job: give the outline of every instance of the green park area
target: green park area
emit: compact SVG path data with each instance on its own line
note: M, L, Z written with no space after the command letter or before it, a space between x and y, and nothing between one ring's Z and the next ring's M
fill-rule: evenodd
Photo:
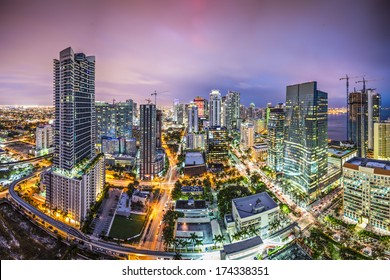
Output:
M140 233L145 222L146 215L130 214L132 215L128 218L122 216L116 215L115 217L110 231L109 236L113 238L124 239L130 238Z

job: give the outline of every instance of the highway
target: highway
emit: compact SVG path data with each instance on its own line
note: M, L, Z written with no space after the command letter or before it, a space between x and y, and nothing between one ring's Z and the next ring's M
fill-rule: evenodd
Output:
M52 153L49 154L37 157L21 160L12 162L0 163L0 167L6 166L15 165L26 162L30 162L42 159L43 158L51 157L54 154Z
M159 258L171 258L176 254L173 252L157 251L145 249L140 249L132 246L124 245L119 245L115 243L105 242L93 237L86 235L79 230L57 220L43 213L23 200L15 191L15 186L21 182L34 176L38 173L44 171L48 168L35 172L12 183L9 188L9 192L10 200L26 211L31 215L33 215L40 220L42 225L46 227L50 225L60 234L64 234L69 240L78 241L79 243L83 243L93 251L119 257L128 257L129 255L144 256L149 256ZM181 253L183 259L198 259L203 257L204 253L192 253Z

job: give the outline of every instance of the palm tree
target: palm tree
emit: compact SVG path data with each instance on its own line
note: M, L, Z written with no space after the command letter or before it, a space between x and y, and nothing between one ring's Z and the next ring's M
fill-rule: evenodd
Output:
M199 246L203 245L203 240L201 239L196 239L195 244L196 247L197 245L199 249Z
M184 239L179 239L178 242L178 246L182 249L187 246L187 241Z
M194 245L198 237L197 236L195 232L194 232L190 234L190 239L192 243L194 249Z
M214 235L213 242L214 240L215 248L217 244L220 243L223 245L223 244L225 240L225 239L224 235L220 234L218 235Z
M234 240L238 240L236 241L240 240L241 236L241 232L237 231L239 232L237 232L232 235L232 239Z

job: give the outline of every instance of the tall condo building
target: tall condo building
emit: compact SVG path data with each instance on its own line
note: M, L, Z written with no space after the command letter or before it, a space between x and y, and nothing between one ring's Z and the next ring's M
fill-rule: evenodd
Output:
M374 158L377 159L386 160L390 160L390 122L386 122L384 123L374 123Z
M217 126L221 126L221 106L222 100L221 95L219 90L212 90L210 94L209 105L209 125L210 127Z
M317 82L309 82L305 83L287 86L286 101L285 129L284 172L286 178L290 179L291 183L305 191L312 200L318 194L315 192L321 188L321 181L327 173L327 151L328 147L327 143L328 135L327 129L328 119L327 115L328 105L328 93L317 90Z
M108 103L106 102L96 102L96 113L97 135L97 140L100 144L102 137L109 137L118 138L120 137L128 139L132 138L133 116L133 100L130 99L125 102Z
M348 140L354 142L356 146L357 150L357 155L360 157L366 157L368 145L368 96L366 92L351 92L349 95L348 105L349 107L349 118L348 122L349 130Z
M367 89L368 103L368 149L373 151L374 147L374 123L376 123L380 122L381 102L381 95L374 90L372 89Z
M282 172L283 168L283 164L284 158L283 154L284 148L284 134L285 116L285 112L283 107L281 108L269 108L268 125L268 143L267 141L268 149L268 155L267 160L268 166L277 172Z
M104 187L105 179L105 173L104 158L102 154L96 155L95 150L96 129L95 122L95 56L87 56L82 53L75 53L70 47L60 52L60 59L54 59L54 99L55 111L54 134L55 152L53 158L53 168L45 176L45 183L47 188L46 201L51 208L60 210L68 214L72 221L77 225L84 221L92 204L97 200Z
M207 100L202 97L198 96L193 100L193 101L198 108L198 117L200 118L204 118L208 115L206 115Z
M368 225L367 229L373 229L387 235L390 234L390 171L390 161L384 161L355 157L344 163L343 168L343 176L342 183L344 191L343 194L343 206L344 218L351 223L360 224L364 226Z
M228 130L237 129L239 129L240 125L240 93L238 92L229 90L225 101L225 126L226 126Z
M242 123L240 127L241 137L241 146L245 149L250 149L254 144L255 135L254 126L252 123Z
M139 171L140 179L145 180L149 180L153 179L156 174L160 172L159 170L156 170L157 155L156 142L156 108L155 104L140 104L140 129L141 133L140 138L140 167Z
M188 133L197 133L198 131L198 108L196 104L194 103L190 103L187 110L188 118Z

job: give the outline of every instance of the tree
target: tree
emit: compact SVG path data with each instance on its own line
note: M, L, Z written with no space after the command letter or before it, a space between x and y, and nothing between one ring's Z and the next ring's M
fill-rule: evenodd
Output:
M199 246L202 246L203 244L203 240L201 239L196 239L195 244L196 247L197 245L199 250Z
M215 246L219 243L223 245L223 244L225 240L225 239L224 235L220 234L218 235L214 235L213 241L214 241Z
M237 232L232 235L232 239L234 240L238 240L236 241L240 240L241 236L241 234L239 231Z
M217 196L218 204L218 208L220 215L221 219L222 218L228 213L232 211L231 206L232 208L232 199L242 197L249 196L251 193L248 188L241 186L228 186L221 190L220 190Z
M192 243L194 249L195 246L195 243L198 238L195 232L194 232L190 234L190 239Z
M181 188L182 186L181 182L179 180L175 182L174 189L172 191L171 195L173 200L177 200L181 198L182 194Z

